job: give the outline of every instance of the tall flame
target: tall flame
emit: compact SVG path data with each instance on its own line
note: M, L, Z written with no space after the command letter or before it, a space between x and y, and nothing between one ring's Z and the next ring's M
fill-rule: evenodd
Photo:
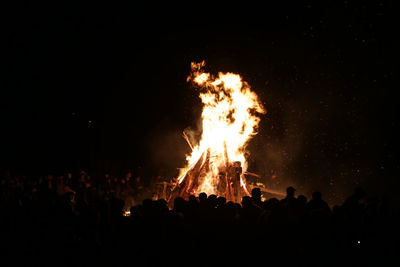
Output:
M200 87L200 98L203 104L202 117L202 133L201 138L198 144L192 147L191 154L186 156L187 162L186 167L182 169L178 178L179 185L184 180L185 176L194 166L199 160L206 161L205 157L201 158L205 153L209 153L209 161L205 176L200 182L195 194L202 192L209 194L217 194L217 189L219 173L221 169L228 161L232 162L239 161L244 173L247 169L247 162L245 156L246 146L249 140L255 135L260 119L258 115L266 112L259 100L257 95L253 92L248 84L242 80L240 75L232 73L218 73L217 78L203 71L204 61L202 63L191 63L192 73L187 79ZM245 188L243 179L241 179L241 185Z

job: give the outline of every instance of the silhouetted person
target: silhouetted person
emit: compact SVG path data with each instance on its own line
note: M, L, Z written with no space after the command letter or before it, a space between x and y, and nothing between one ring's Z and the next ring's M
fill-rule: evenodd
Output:
M198 198L199 198L200 203L204 203L207 202L207 194L204 192L202 192L200 193Z
M197 202L198 201L195 195L189 195L189 196L188 200L191 201L193 201Z
M313 214L317 213L319 214L330 215L331 213L331 211L329 206L322 198L322 193L318 191L314 192L313 191L312 198L307 204L307 210L310 211L308 212Z
M291 186L289 186L286 190L287 194L286 198L294 198L295 196L295 190L296 192L295 188L294 188Z
M114 176L99 180L93 179L99 186L85 186L90 176L83 172L82 176L56 175L58 183L52 184L55 180L51 175L30 177L22 175L14 176L10 174L0 177L0 225L4 255L13 250L18 256L27 256L28 261L41 262L50 254L70 259L69 265L82 256L92 263L102 263L105 256L114 264L118 258L128 262L133 258L125 256L135 250L135 261L151 257L161 259L156 265L175 264L176 259L185 264L205 248L221 261L210 262L212 266L227 263L252 265L257 264L246 256L264 253L278 257L290 255L297 266L323 266L328 263L332 266L376 266L392 266L382 261L398 254L396 246L399 234L399 213L393 199L388 196L380 197L368 196L360 186L342 205L335 205L331 211L321 192L314 192L310 201L303 195L296 196L294 187L287 187L286 197L280 201L275 197L261 203L261 210L257 204L262 196L256 187L251 193L251 197L245 196L239 204L211 194L202 193L197 197L191 194L188 201L178 197L167 203L164 199L153 200L145 198L135 206L124 206L124 195L111 192L110 183L120 186L122 191L126 190L128 183ZM224 251L233 253L237 244L242 245L234 256L226 259ZM55 188L64 182L64 194L56 194ZM172 257L172 261L164 264L168 257L176 252L178 247L180 258ZM75 179L80 188L76 191L69 188ZM123 216L123 210L129 208L131 212L130 218ZM166 205L175 205L171 211ZM369 260L375 257L375 262Z
M261 208L254 204L250 196L243 196L241 204L242 204L241 217L242 222L246 224L254 224L259 218L261 214Z
M143 196L144 192L143 193L144 186L142 180L140 176L139 177L138 175L132 183L132 187L134 196L136 202L140 202Z
M224 207L226 203L226 198L221 196L220 195L217 199L217 207L220 208Z
M293 207L295 204L296 201L295 194L296 189L291 186L289 186L286 190L286 197L280 201L283 206L290 207L288 206Z
M346 199L342 206L342 208L345 213L350 220L356 220L353 222L362 220L362 218L364 211L364 206L361 202L361 201L366 195L366 194L362 187L356 187L352 195Z
M176 199L175 197L173 211L175 212L184 214L185 212L186 201L181 197L177 197Z
M210 194L207 199L207 200L209 204L210 208L215 208L217 205L217 196L214 194Z
M251 197L247 196L243 196L245 197L242 197L242 201L241 203L243 208L247 208L251 206L252 204L252 202Z
M261 191L260 188L253 188L251 192L251 198L254 204L258 206L259 207L263 206L262 205L261 195Z
M299 195L297 198L296 204L297 210L297 215L301 221L302 220L303 220L306 215L307 211L307 198L303 195Z

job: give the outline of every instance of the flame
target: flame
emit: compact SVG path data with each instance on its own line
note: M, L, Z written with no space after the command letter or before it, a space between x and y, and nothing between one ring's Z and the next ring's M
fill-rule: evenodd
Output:
M267 113L256 95L251 89L247 82L244 81L240 75L232 73L218 73L217 77L203 71L205 64L205 60L204 62L191 64L192 72L188 79L200 88L200 98L203 104L202 116L202 133L200 141L197 145L191 146L192 150L190 154L186 157L187 162L186 167L182 169L177 180L179 184L184 180L185 176L194 166L199 160L206 161L205 153L209 152L209 159L208 168L204 178L201 181L195 193L205 192L208 194L217 194L217 188L219 171L225 165L227 161L232 162L239 161L243 170L240 181L241 186L247 191L243 174L247 169L247 163L245 155L248 142L256 133L260 119L257 115Z

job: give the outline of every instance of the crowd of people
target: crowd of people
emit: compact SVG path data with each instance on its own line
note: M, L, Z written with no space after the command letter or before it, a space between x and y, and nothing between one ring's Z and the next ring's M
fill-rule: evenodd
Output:
M286 266L392 266L397 252L399 212L390 199L370 196L360 187L342 203L331 207L325 202L321 192L314 192L309 200L305 195L297 195L294 187L288 187L283 199L271 198L263 201L260 188L253 188L250 196L243 196L241 203L234 203L221 196L202 194L185 199L177 197L170 206L164 198L153 199L141 180L129 173L122 179L106 175L101 179L92 179L85 171L77 175L31 177L6 174L1 177L1 199L0 210L1 214L2 258L13 265L35 265L47 263L65 265L97 264L101 263L150 266L251 266L256 264Z

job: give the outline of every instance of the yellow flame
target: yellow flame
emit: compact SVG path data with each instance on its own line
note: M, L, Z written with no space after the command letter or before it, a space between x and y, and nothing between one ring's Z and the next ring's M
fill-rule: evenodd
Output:
M186 157L187 161L187 166L182 169L178 180L178 184L182 182L186 174L198 161L205 151L210 150L210 168L202 182L195 193L205 192L209 194L216 194L216 189L219 170L225 164L224 149L224 144L226 144L227 154L230 162L240 161L244 173L247 169L247 162L245 156L245 149L247 144L251 137L255 135L260 119L257 115L262 114L266 112L259 100L257 95L253 92L248 84L242 80L240 75L232 73L219 73L216 78L202 70L206 63L204 61L200 63L191 63L192 73L187 79L201 88L201 92L199 96L203 103L202 118L202 135L198 144L193 147L191 154ZM244 188L244 183L241 178L241 184Z

